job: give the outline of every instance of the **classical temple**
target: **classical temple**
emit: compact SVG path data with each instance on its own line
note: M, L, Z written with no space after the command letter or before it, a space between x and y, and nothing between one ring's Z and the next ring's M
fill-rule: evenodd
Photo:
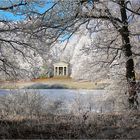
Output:
M62 62L55 63L53 64L54 68L54 77L59 76L69 76L69 64L67 63L62 61Z

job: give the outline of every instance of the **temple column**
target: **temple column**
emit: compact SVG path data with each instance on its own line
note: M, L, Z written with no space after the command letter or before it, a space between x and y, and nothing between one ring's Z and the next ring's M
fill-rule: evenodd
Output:
M59 76L59 67L57 67L57 76Z
M68 76L68 67L66 67L66 76Z
M65 75L64 70L64 66L63 69L63 77Z
M54 76L56 76L56 67L54 67Z

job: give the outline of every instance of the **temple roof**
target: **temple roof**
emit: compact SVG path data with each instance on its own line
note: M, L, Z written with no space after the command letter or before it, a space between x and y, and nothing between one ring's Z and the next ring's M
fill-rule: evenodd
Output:
M59 67L64 67L69 65L69 64L63 61L58 62L53 64L56 68L56 66Z

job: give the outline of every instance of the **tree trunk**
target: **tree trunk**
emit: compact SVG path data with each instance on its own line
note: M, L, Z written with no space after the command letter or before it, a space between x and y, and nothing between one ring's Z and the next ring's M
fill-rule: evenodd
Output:
M128 84L128 88L129 98L128 97L129 104L131 108L137 107L138 103L137 99L138 95L137 97L136 86L136 82L134 66L134 62L132 54L132 52L131 48L132 48L130 43L129 34L128 24L126 8L124 7L126 7L125 0L120 0L120 6L121 16L123 24L122 28L120 32L122 37L123 47L123 51L126 58L126 76Z

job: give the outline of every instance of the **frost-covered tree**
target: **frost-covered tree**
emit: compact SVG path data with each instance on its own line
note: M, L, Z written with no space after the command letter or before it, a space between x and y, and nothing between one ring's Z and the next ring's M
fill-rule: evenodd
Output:
M134 104L138 104L137 100L136 85L136 81L134 65L134 56L135 54L133 50L135 50L131 38L137 38L139 35L139 31L135 31L130 28L138 28L138 24L135 24L136 27L134 27L134 23L136 23L140 15L139 11L139 7L140 3L136 0L131 1L131 0L88 0L80 1L82 0L67 1L59 0L55 0L51 3L53 3L53 7L44 13L40 18L40 25L42 25L38 30L45 28L46 32L52 43L54 43L58 38L62 38L67 37L68 40L70 36L77 32L82 25L86 25L86 29L91 33L91 37L96 32L101 34L97 36L98 48L102 51L107 54L107 58L101 61L101 63L106 63L110 65L117 59L119 59L119 55L124 55L124 62L126 73L125 75L127 80L128 85L129 99L129 103L133 106ZM107 27L108 28L104 28L104 26ZM102 37L99 36L102 34ZM137 56L140 53L138 52Z
M10 78L14 79L32 76L32 78L38 66L39 68L40 58L43 53L48 51L47 45L44 43L46 39L43 38L43 33L33 37L32 34L34 34L33 29L36 28L33 24L35 17L36 19L35 13L39 11L39 7L40 9L45 4L43 0L36 1L36 0L4 0L0 1L0 12L1 16L0 21L0 69L0 75L1 75L0 79L5 79Z

